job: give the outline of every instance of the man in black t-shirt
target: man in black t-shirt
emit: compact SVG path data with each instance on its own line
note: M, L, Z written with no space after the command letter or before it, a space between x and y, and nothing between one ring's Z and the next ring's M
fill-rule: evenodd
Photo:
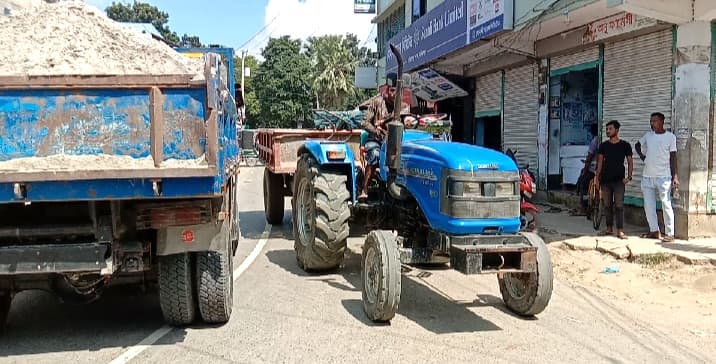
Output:
M632 179L633 166L632 149L631 145L627 142L619 138L620 123L614 120L606 123L606 135L610 139L600 144L598 151L598 164L596 173L596 177L600 187L601 195L604 204L606 221L607 228L604 234L609 235L613 234L613 228L616 218L616 226L618 231L617 236L622 239L626 239L623 229L624 223L624 201L625 185L629 183ZM628 174L625 175L624 160L627 159L628 169Z

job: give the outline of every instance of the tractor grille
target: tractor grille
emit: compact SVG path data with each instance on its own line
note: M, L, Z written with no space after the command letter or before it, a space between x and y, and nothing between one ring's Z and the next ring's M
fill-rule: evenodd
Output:
M448 170L443 173L442 184L441 213L456 218L476 219L485 218L514 218L520 215L519 173L515 172L506 172L486 171L473 173L469 172Z

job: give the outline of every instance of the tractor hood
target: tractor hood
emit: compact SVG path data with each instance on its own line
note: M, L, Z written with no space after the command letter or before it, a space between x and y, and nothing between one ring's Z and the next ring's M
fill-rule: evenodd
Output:
M518 168L512 159L501 152L486 148L462 143L452 142L448 142L432 139L430 135L428 138L415 132L405 133L402 149L402 153L404 157L410 156L413 158L435 161L450 169L457 170L475 172L482 170L486 171L490 170L495 171L518 171Z

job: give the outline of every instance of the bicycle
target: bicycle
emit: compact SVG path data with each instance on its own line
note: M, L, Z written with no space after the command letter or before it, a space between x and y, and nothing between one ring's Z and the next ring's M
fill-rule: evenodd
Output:
M593 228L596 230L599 230L602 220L604 216L604 208L596 178L593 178L589 184L588 191L587 216L589 216L592 221Z

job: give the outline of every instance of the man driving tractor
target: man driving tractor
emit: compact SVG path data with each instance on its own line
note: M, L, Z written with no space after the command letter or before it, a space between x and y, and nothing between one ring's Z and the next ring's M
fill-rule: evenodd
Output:
M366 157L366 165L365 176L359 199L364 201L368 196L368 185L379 164L380 152L380 148L383 141L386 136L387 127L385 125L393 116L393 112L395 104L397 77L397 73L389 73L386 78L386 84L380 88L380 94L368 100L359 106L361 110L365 110L365 116L361 126L369 134L365 143ZM410 111L410 105L404 102L400 114L408 114Z

